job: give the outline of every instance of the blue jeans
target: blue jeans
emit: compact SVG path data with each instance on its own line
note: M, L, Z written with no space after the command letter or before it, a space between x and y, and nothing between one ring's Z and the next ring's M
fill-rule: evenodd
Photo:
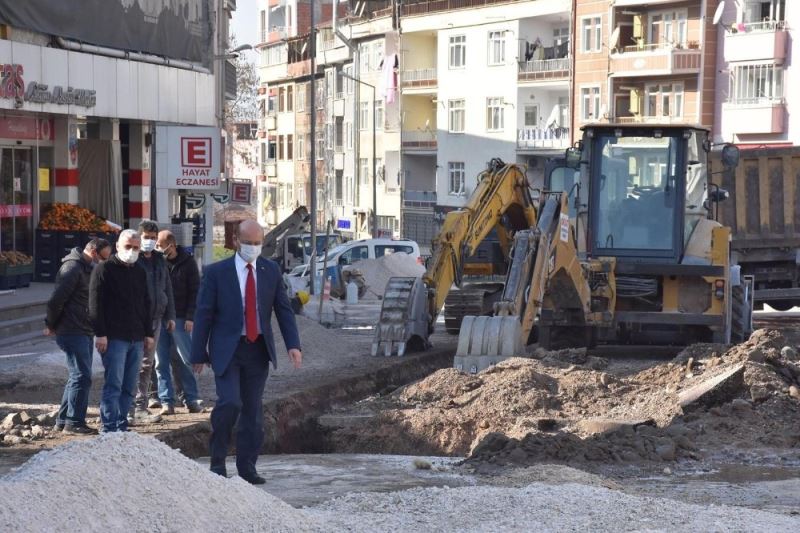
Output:
M105 383L102 391L100 412L104 432L127 431L128 425L127 416L136 395L138 376L143 354L143 341L134 342L117 339L109 339L106 353L101 357L105 370Z
M197 383L189 361L191 350L191 335L184 330L186 319L176 319L176 327L172 333L168 333L163 321L156 352L156 371L158 382L158 395L162 405L174 405L175 399L171 368L172 348L176 349L179 359L176 365L180 374L179 377L187 404L197 401L198 397Z
M69 375L62 398L61 404L55 423L60 426L70 426L74 427L86 425L86 415L91 385L91 371L93 355L93 337L88 335L74 334L56 336L56 344L65 352Z

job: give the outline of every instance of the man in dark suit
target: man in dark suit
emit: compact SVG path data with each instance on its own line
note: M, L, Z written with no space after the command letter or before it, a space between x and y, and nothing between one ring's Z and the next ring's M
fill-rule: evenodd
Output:
M257 474L255 464L263 443L263 395L270 362L276 367L277 361L270 316L274 310L290 358L295 368L300 368L302 360L299 337L292 309L283 285L281 273L277 264L260 256L263 239L263 229L255 220L245 220L238 226L234 239L238 250L234 256L206 267L198 295L192 341L191 359L195 372L201 372L204 365L210 364L214 372L218 399L211 415L212 432L210 442L211 471L226 477L225 460L232 430L238 416L236 465L240 477L253 484L262 484L266 481Z

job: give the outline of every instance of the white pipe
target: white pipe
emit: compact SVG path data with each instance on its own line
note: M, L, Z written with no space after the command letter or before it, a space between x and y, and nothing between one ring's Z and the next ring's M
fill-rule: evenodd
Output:
M186 61L171 59L154 55L135 52L125 51L67 40L61 37L55 37L56 41L62 48L70 50L77 51L110 57L166 66L208 74L212 73L209 69L199 64Z

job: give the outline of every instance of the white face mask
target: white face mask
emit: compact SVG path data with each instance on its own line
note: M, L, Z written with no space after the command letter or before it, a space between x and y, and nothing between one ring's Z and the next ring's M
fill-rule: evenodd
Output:
M137 261L139 254L139 250L128 249L124 249L117 252L119 259L128 264L133 264Z
M262 247L261 245L240 244L239 254L246 263L251 263L257 259L261 255Z
M154 239L142 239L141 244L141 250L145 252L151 252L155 249L156 243L157 241Z

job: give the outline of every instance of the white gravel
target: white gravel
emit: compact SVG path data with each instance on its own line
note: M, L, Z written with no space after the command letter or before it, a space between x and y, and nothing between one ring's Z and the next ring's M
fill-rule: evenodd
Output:
M387 283L391 277L421 277L425 272L425 267L418 263L416 258L403 252L396 252L379 258L362 260L347 268L351 270L359 270L363 275L368 289L364 299L373 299L383 296Z
M0 532L115 531L140 532L274 531L299 532L316 530L313 520L278 499L238 478L224 479L153 438L144 437L131 432L107 434L91 439L75 441L47 452L39 453L17 470L0 479Z
M571 483L559 485L536 483L523 488L477 487L412 489L403 492L354 494L330 501L307 512L332 530L355 532L389 532L404 531L427 532L619 531L687 531L720 532L743 531L795 532L800 530L800 519L737 507L689 505L672 500L633 496L605 488Z
M451 488L418 488L400 492L351 494L311 508L295 509L275 497L237 478L223 479L155 439L126 432L77 441L37 455L26 464L0 480L0 531L31 532L84 531L110 532L255 531L383 532L622 531L770 531L800 531L800 519L741 507L687 504L667 499L635 496L603 487L574 483L558 484L537 482L522 488L486 486Z

